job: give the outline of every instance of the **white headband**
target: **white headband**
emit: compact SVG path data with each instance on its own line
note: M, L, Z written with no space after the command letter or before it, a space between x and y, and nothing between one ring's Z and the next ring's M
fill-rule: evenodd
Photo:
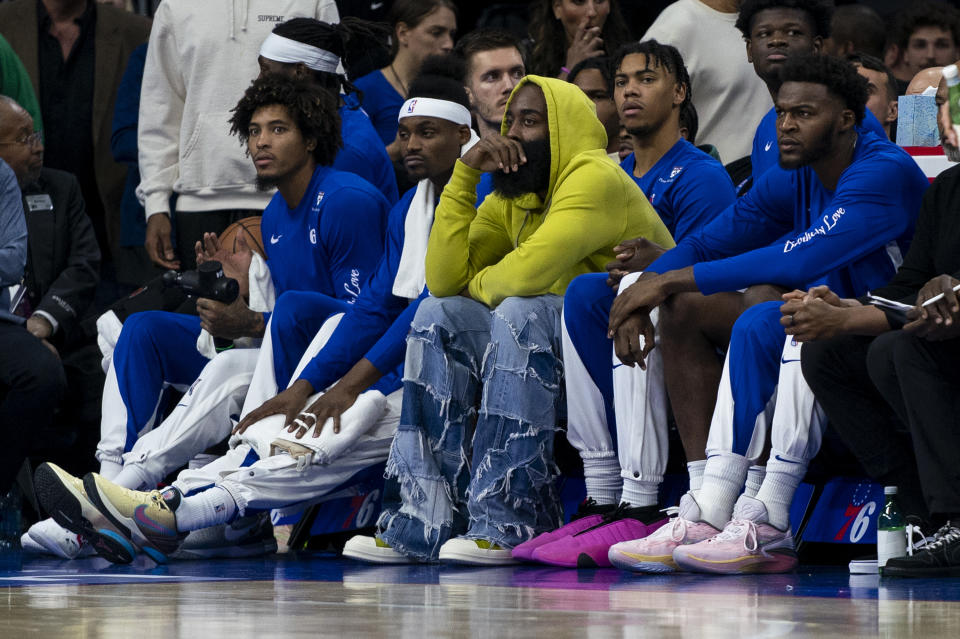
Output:
M449 121L459 125L471 126L471 115L469 110L461 104L446 100L431 98L410 98L403 105L400 110L398 121L408 117L435 117Z
M340 60L338 56L329 51L271 33L262 43L259 54L265 58L283 63L302 63L312 70L323 72L336 73Z

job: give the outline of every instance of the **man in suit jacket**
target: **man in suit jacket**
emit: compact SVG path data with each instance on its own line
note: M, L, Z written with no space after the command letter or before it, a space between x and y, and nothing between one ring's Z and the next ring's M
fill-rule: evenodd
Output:
M15 0L0 4L0 31L21 59L29 74L43 112L47 145L47 166L73 172L79 180L101 250L108 259L118 246L120 231L120 205L127 168L114 160L110 150L112 119L118 86L131 52L149 37L150 20L107 5L99 5L92 0Z

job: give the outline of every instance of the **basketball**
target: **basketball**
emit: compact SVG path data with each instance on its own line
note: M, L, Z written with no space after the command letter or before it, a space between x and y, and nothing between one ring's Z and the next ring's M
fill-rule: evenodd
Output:
M260 216L251 216L237 221L230 225L220 234L219 239L221 246L235 252L239 248L238 237L244 237L249 248L265 259L267 257L263 246L260 228L260 224L261 220Z

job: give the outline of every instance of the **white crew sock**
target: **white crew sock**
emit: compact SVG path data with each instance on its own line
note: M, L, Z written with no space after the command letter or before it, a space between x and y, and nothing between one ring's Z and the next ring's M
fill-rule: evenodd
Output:
M696 500L700 507L702 520L721 531L731 518L734 504L743 489L750 461L745 457L729 452L712 454L707 460L704 470L702 486L696 495Z
M636 479L632 477L623 477L621 501L627 503L632 507L641 507L654 506L659 503L659 482L647 481Z
M584 475L587 496L593 498L598 505L614 505L619 503L622 483L620 476L620 466L616 454L612 452L593 453L581 452L584 469Z
M686 463L689 476L689 489L692 495L695 496L702 486L703 480L703 474L706 463L706 460L699 460Z
M745 487L743 494L749 497L756 497L758 491L763 481L766 471L766 466L751 465L748 470Z
M797 487L805 475L809 463L805 460L800 460L781 452L771 450L770 458L767 463L766 474L761 486L757 493L756 498L766 506L768 514L768 522L777 529L786 531L790 524L789 517L790 507Z
M219 486L215 486L190 497L182 498L180 505L175 510L177 528L179 532L187 532L223 523L230 522L237 510L236 504L230 493L225 489Z
M143 490L145 487L151 489L157 486L146 486L146 480L137 468L132 465L125 465L122 469L111 481L116 484L131 490Z
M108 480L113 481L123 469L123 465L114 461L102 459L99 474Z

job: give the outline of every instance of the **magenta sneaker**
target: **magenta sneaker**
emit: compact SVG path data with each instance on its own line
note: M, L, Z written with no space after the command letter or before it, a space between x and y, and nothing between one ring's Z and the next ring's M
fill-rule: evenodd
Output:
M603 523L603 516L610 513L614 512L617 506L615 504L603 505L597 504L593 499L589 497L580 504L577 511L572 517L571 521L557 529L543 533L513 548L512 553L513 558L520 561L532 562L532 553L541 546L578 533Z
M700 510L693 497L688 493L681 498L678 516L672 518L653 533L643 538L618 543L610 547L607 557L613 566L625 570L644 573L667 573L679 570L673 558L674 550L681 546L698 542L716 535L719 531L709 524L699 521Z
M727 524L722 532L702 542L677 548L673 554L674 562L687 570L720 574L769 573L783 573L794 569L798 562L792 535L789 529L782 531L767 523L767 512L764 504L754 498L740 496L734 509L734 518Z
M660 511L659 506L632 508L624 504L613 513L607 516L601 524L574 535L563 538L541 546L533 552L532 559L537 562L555 566L574 568L589 568L610 567L608 556L609 548L615 543L647 536L668 521ZM649 524L644 522L652 520Z

